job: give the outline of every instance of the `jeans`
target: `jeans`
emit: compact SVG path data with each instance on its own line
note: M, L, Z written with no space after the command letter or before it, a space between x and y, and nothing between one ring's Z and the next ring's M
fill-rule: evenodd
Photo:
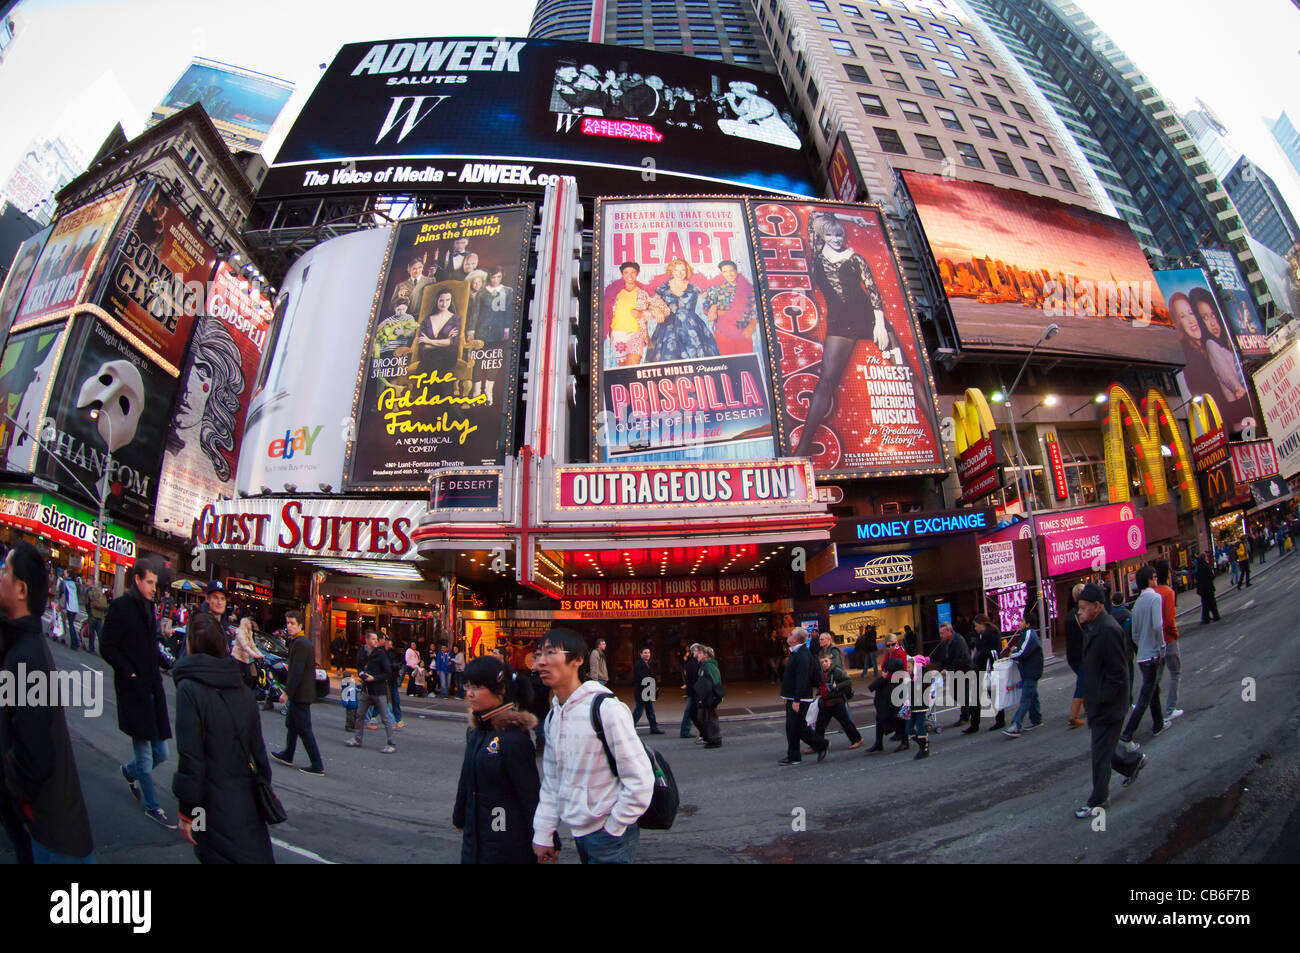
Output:
M1145 712L1149 707L1153 720L1153 729L1157 732L1163 729L1163 711L1160 700L1159 677L1162 670L1162 658L1156 658L1151 660L1139 662L1139 667L1142 677L1142 686L1135 706L1122 735L1120 741L1131 742L1134 733L1139 726Z
M928 710L923 709L912 711L906 723L906 733L918 739L925 739L927 736L927 726L926 722Z
M390 706L394 722L402 722L401 708L399 699L400 693L400 679L392 684L390 691Z
M1233 560L1230 564L1230 585L1237 585L1240 575L1240 570L1239 563Z
M1072 699L1084 699L1084 689L1083 670L1081 666L1076 673L1076 679L1074 691Z
M92 616L89 621L87 646L90 653L97 653L97 643L102 634L103 619L97 619Z
M286 741L283 754L286 761L293 762L298 739L301 738L312 770L323 770L323 763L312 727L310 703L286 702Z
M145 809L149 812L160 810L160 806L151 771L168 758L167 742L163 740L133 739L134 760L122 767L126 774L139 784Z
M1178 639L1167 643L1164 664L1170 675L1168 691L1166 698L1166 715L1175 709L1181 673L1181 658Z
M68 634L68 644L74 650L78 650L80 643L80 639L77 631L76 620L76 613L67 610L66 614L66 630Z
M626 829L622 837L615 837L600 829L590 834L575 838L575 844L581 864L631 864L635 862L639 840L639 829L635 824Z
M680 727L680 737L685 738L690 737L690 726L695 723L696 700L692 694L687 698L685 710Z
M643 701L638 700L633 712L633 722L635 727L644 711L648 716L649 725L652 730L658 730L658 726L656 714L653 701L649 700Z
M1247 586L1251 585L1250 561L1248 560L1238 563L1240 572L1236 588L1240 589L1243 583Z
M30 840L34 864L60 865L91 864L96 863L93 851L84 857L80 858L54 852L40 844L35 838Z
M451 673L439 671L437 674L439 682L441 694L444 698L450 697L450 683Z
M393 721L389 711L387 694L362 695L359 704L366 706L367 710L372 707L378 711L383 721L385 727L388 747L394 745ZM355 739L358 743L362 742L365 729L365 717L359 717L356 724Z
M1019 730L1027 714L1032 725L1036 726L1042 724L1042 716L1038 693L1038 679L1022 678L1022 694L1020 706L1012 719L1012 726Z

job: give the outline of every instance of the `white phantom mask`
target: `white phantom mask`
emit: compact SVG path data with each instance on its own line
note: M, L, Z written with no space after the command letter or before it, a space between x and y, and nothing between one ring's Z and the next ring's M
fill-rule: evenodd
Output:
M77 407L98 409L97 430L112 453L129 444L134 438L144 406L144 391L142 378L138 369L130 361L116 360L103 363L95 375L84 381L79 392Z

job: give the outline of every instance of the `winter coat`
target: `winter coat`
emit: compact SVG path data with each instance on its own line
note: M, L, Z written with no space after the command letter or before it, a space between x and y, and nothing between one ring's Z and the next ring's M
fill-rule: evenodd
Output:
M823 703L831 706L845 704L849 699L852 689L852 682L843 665L832 661L830 672L824 673L824 690Z
M315 665L315 650L312 640L304 635L298 635L289 644L287 684L285 690L290 702L302 704L311 704L316 698Z
M51 851L81 858L93 853L93 840L63 706L47 704L43 705L6 705L0 708L0 754L4 784L0 791L6 812L21 818L31 837ZM49 649L43 637L39 618L28 615L12 621L5 618L0 624L0 640L3 644L3 670L15 679L15 687L21 691L23 687L16 682L20 664L26 673L56 671Z
M133 739L164 740L172 737L161 672L158 664L157 627L152 603L140 596L133 585L131 591L111 603L103 625L101 656L113 667L119 729Z
M389 692L389 686L392 675L392 666L388 654L381 646L369 653L365 661L364 673L372 676L373 680L361 679L367 694L372 697L386 696Z
M782 679L781 697L786 700L803 701L811 701L816 693L820 680L813 672L813 664L819 664L805 647L801 646L790 653Z
M1017 633L1008 649L1008 657L1017 660L1022 680L1037 680L1041 678L1044 664L1042 647L1034 629L1026 628Z
M1078 609L1068 612L1065 622L1065 634L1067 663L1072 672L1077 673L1082 664L1083 656L1084 637L1082 628L1078 620Z
M893 674L903 670L903 663L896 658L890 658L885 661L882 674L872 681L868 688L874 695L874 706L879 724L886 725L897 717L899 709L894 703L893 696L894 685Z
M274 863L269 832L258 811L248 757L252 757L263 777L271 778L256 701L243 682L238 662L195 653L180 660L172 671L176 684L177 728L177 764L172 787L183 815L195 821L195 808L202 808L203 830L194 829L195 854L201 863Z
M1086 628L1083 661L1084 696L1089 720L1100 718L1111 720L1122 719L1128 711L1129 695L1128 647L1127 640L1119 623L1110 614L1102 613Z
M683 681L689 694L694 695L694 687L698 678L700 667L700 663L693 655L685 661L683 672Z
M1196 590L1199 596L1208 596L1214 594L1215 590L1214 579L1214 575L1210 568L1209 563L1203 559L1198 562L1196 573Z
M532 847L532 824L539 798L540 783L531 731L537 724L537 718L529 713L507 708L487 719L472 714L453 813L453 825L463 830L461 864L535 864L537 859Z
M719 702L714 689L722 685L719 667L715 659L706 659L699 667L692 691L698 707L706 709L713 709Z
M650 665L639 657L634 661L633 680L637 700L647 700L652 701L657 700L658 695L656 678ZM650 688L647 694L646 688Z
M609 681L608 668L606 658L606 654L597 649L593 649L589 656L588 663L588 677L593 680L604 682Z
M942 638L932 654L930 668L937 671L964 672L971 670L972 664L967 644L961 636L954 633L951 639L945 643Z
M1001 634L996 627L990 625L985 627L984 633L979 636L978 646L973 659L973 666L976 671L983 672L990 668L993 661L999 656L1001 649Z

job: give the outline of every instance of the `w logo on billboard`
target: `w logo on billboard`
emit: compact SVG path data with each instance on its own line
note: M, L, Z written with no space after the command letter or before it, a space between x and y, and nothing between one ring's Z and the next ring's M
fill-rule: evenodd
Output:
M569 132L580 119L579 115L571 113L556 114L556 132Z
M375 141L376 145L396 126L399 120L404 120L401 130L395 140L399 143L410 134L417 124L427 117L440 103L451 97L444 95L440 96L406 96L392 97L392 105ZM407 108L403 118L403 105L409 98L411 105ZM423 104L427 101L433 101L427 107Z

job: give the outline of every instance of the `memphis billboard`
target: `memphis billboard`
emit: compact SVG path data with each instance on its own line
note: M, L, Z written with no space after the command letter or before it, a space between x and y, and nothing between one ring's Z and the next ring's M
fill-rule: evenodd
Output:
M195 103L201 103L221 135L232 150L258 151L265 141L270 130L292 94L295 85L287 81L199 58L192 62L159 105L152 110L150 126Z
M777 76L683 56L619 46L505 38L417 38L345 45L330 64L288 134L258 194L264 198L341 193L404 193L443 190L539 193L557 175L574 175L582 195L744 192L811 196L817 194L790 109Z
M997 352L1029 350L1053 322L1062 330L1038 349L1043 353L1180 366L1184 357L1165 302L1144 255L1126 222L1087 209L1019 191L934 175L904 172L902 176L933 257L963 350Z

